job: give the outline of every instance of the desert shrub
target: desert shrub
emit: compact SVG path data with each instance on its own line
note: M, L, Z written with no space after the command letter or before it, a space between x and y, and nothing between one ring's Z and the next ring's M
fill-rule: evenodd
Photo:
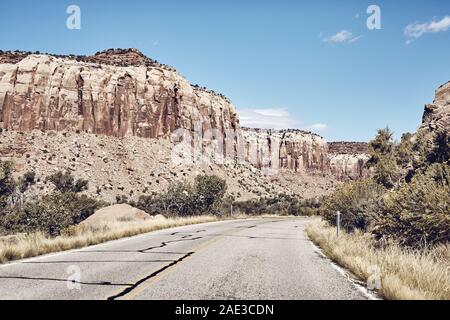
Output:
M141 196L136 204L138 208L152 215L161 214L179 216L184 216L193 215L198 213L195 200L195 195L193 191L193 187L188 182L177 182L177 183L170 185L168 189L165 193L159 195Z
M370 157L367 163L368 168L373 168L374 173L373 177L376 182L386 188L392 188L397 185L402 175L401 169L397 165L396 152L398 150L393 140L393 132L388 128L378 130L378 134L373 140L369 142ZM407 143L405 140L401 150L406 152Z
M125 195L116 195L116 204L129 204L129 198Z
M393 158L390 157L386 158L381 158L374 166L373 178L375 182L389 189L394 187L398 182L401 177L401 174L399 169L397 166L396 162Z
M140 197L136 204L139 209L143 210L152 215L161 214L179 216L186 216L208 214L220 214L221 204L227 188L225 180L213 175L202 175L197 176L193 184L186 182L179 182L171 184L166 192L159 195L145 195Z
M341 225L348 231L352 231L355 229L367 230L378 218L383 208L382 198L386 191L386 189L370 179L348 183L341 186L331 195L324 199L320 211L325 220L334 225L336 224L336 217L337 211L341 211Z
M369 143L370 158L368 161L368 165L370 166L378 163L381 159L386 157L392 154L395 146L393 140L393 132L388 128L378 130L377 136L371 141Z
M63 192L82 192L88 188L88 180L79 179L75 181L75 178L68 172L59 171L46 178L47 180L53 183L58 191Z
M33 171L28 171L20 178L19 183L19 189L22 193L26 191L31 185L35 184L36 173Z
M10 162L6 162L0 161L0 205L2 212L9 205L10 201L10 197L14 194L16 187L16 182L13 177L13 164Z
M385 200L385 208L381 219L375 228L374 232L378 237L387 236L397 240L402 244L412 246L425 245L450 241L450 166L443 164L434 164L427 169L425 173L416 175L410 183L404 184L396 191L388 195Z
M217 207L222 200L225 194L227 189L227 185L225 180L213 175L200 175L196 177L194 185L194 196L196 204L197 210L206 213L212 211L217 211Z
M88 181L83 179L79 179L77 180L76 180L73 186L72 191L77 192L81 192L88 189Z
M410 164L413 160L413 154L414 156L413 147L413 135L410 133L406 133L402 135L401 140L399 144L395 146L395 158L398 165L402 166L406 166Z
M140 196L136 204L137 208L142 210L151 215L161 214L164 213L160 204L157 197L153 195L143 195L141 196Z
M435 133L433 140L433 145L431 149L426 156L428 163L432 164L433 163L446 163L450 161L450 136L446 130L440 130Z
M249 215L255 215L271 214L301 216L310 216L318 214L318 209L320 206L320 202L314 199L308 200L304 200L298 197L283 194L271 197L263 197L255 199L251 199L246 201L239 201L232 203L236 211Z
M23 206L17 207L9 214L3 217L2 225L9 232L30 232L41 231L52 236L59 235L61 231L72 225L77 224L93 214L100 204L95 200L83 195L79 195L74 192L68 192L64 193L56 192L45 196L38 200L27 202Z

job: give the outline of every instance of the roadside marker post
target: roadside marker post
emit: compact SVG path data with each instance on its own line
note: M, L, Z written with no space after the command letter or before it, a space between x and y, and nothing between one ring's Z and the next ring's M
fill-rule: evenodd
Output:
M337 237L339 237L340 229L340 221L341 215L340 211L337 211L336 223L337 227Z

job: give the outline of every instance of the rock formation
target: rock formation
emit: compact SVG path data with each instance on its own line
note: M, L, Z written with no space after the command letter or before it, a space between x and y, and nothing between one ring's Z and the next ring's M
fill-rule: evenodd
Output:
M3 131L0 137L0 158L13 160L20 170L34 170L41 179L58 170L67 169L91 182L89 192L111 202L119 194L133 197L148 192L158 192L177 179L191 179L200 172L217 174L226 178L232 195L239 198L294 192L306 197L316 197L333 190L335 179L331 173L341 180L365 177L364 163L364 145L339 147L335 144L328 146L323 138L315 134L298 130L284 130L280 131L240 128L234 105L225 96L190 83L171 67L146 57L136 49L110 49L91 56L66 56L24 52L0 52L0 127ZM36 190L40 192L48 192L48 186L42 180ZM196 163L196 147L207 161ZM174 161L174 156L180 158L181 162Z
M450 82L440 86L436 91L434 103L426 105L422 121L422 124L419 130L420 131L424 130L430 132L435 131L439 129L444 129L450 132Z
M234 106L226 99L219 95L194 87L176 72L149 59L136 50L111 50L99 53L93 57L75 58L62 58L46 55L15 53L1 54L0 75L0 124L2 128L19 131L46 130L82 132L120 137L133 136L148 138L157 138L167 136L175 130L180 128L192 131L197 124L203 132L212 128L222 131L238 129L238 122Z
M366 178L370 175L370 171L364 166L369 158L368 153L368 147L367 143L355 142L333 142L328 144L328 155L330 162L330 168L333 175L340 180L356 180Z
M323 138L315 134L299 130L270 130L242 128L240 136L243 144L240 155L244 160L253 164L259 169L264 168L273 170L284 169L296 172L304 172L319 171L327 174L329 170L327 155L327 144Z

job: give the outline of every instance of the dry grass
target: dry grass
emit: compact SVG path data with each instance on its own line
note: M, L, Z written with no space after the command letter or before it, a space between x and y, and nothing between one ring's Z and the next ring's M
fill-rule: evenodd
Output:
M380 248L376 247L370 235L357 232L353 234L343 233L337 239L336 230L320 220L311 223L307 229L307 233L311 240L320 247L325 254L338 264L348 269L362 281L366 281L370 275L370 266L378 266L381 271L381 288L378 293L387 299L398 300L450 300L450 244L426 250L414 250L402 248L393 244Z
M50 238L41 233L30 234L17 236L15 240L4 242L0 242L0 263L37 256L50 253L85 247L106 242L162 229L194 224L219 221L219 218L211 216L200 216L198 217L157 219L142 221L127 221L105 222L95 226L82 224L71 228L64 235L53 238Z

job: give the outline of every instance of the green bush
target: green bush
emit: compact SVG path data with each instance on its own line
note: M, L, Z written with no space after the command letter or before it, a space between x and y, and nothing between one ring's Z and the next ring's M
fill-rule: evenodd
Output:
M344 184L324 200L320 210L323 218L335 226L337 211L341 211L341 226L350 232L355 229L368 230L370 226L374 224L381 214L383 206L382 199L386 191L386 189L370 179Z
M392 158L381 158L374 166L373 179L379 184L389 189L394 187L398 183L400 178L401 178L401 174L399 169L396 164L396 161Z
M24 174L24 175L19 181L19 188L20 192L24 193L31 185L35 184L35 179L36 175L34 171L29 171Z
M433 140L433 146L426 156L428 163L432 164L433 163L448 163L450 160L450 136L446 130L440 130L435 133Z
M13 164L10 162L6 162L0 161L0 205L2 212L8 207L11 201L10 197L14 194L17 184L13 177Z
M23 206L14 208L14 210L3 218L2 224L9 233L16 232L31 232L40 231L53 236L59 235L61 231L72 225L77 224L84 220L95 212L99 206L99 202L84 195L80 196L73 192L62 193L56 192L55 193L47 195L38 200L25 203Z
M200 175L196 177L193 190L194 199L196 208L200 212L212 212L217 213L218 206L222 200L225 194L227 189L227 185L225 180L213 175Z
M63 192L82 192L88 188L88 180L79 179L75 181L74 177L68 172L59 171L46 178L47 180L53 183L58 191Z
M320 206L320 202L314 199L308 200L304 200L298 197L281 194L273 197L265 197L243 201L234 202L233 204L235 211L249 215L256 215L271 214L300 216L311 216L319 214L318 209Z
M159 214L182 216L186 216L208 214L220 214L220 207L227 188L225 180L213 175L201 175L196 177L194 184L186 182L180 182L172 184L165 193L158 195L145 195L140 197L136 205L139 209L143 210L152 215Z
M396 158L396 152L407 152L408 144L407 142L408 136L403 136L403 142L400 148L396 146L393 140L393 132L388 128L378 130L378 133L374 140L370 141L369 144L370 157L367 163L368 168L373 168L374 173L373 178L377 183L389 189L397 185L402 175L402 170L397 165L398 156Z
M396 191L390 194L386 197L385 202L384 214L374 230L374 232L378 237L387 236L398 241L402 244L412 246L424 245L448 242L450 239L450 166L443 164L433 164L425 173L416 175L411 182L403 185Z

